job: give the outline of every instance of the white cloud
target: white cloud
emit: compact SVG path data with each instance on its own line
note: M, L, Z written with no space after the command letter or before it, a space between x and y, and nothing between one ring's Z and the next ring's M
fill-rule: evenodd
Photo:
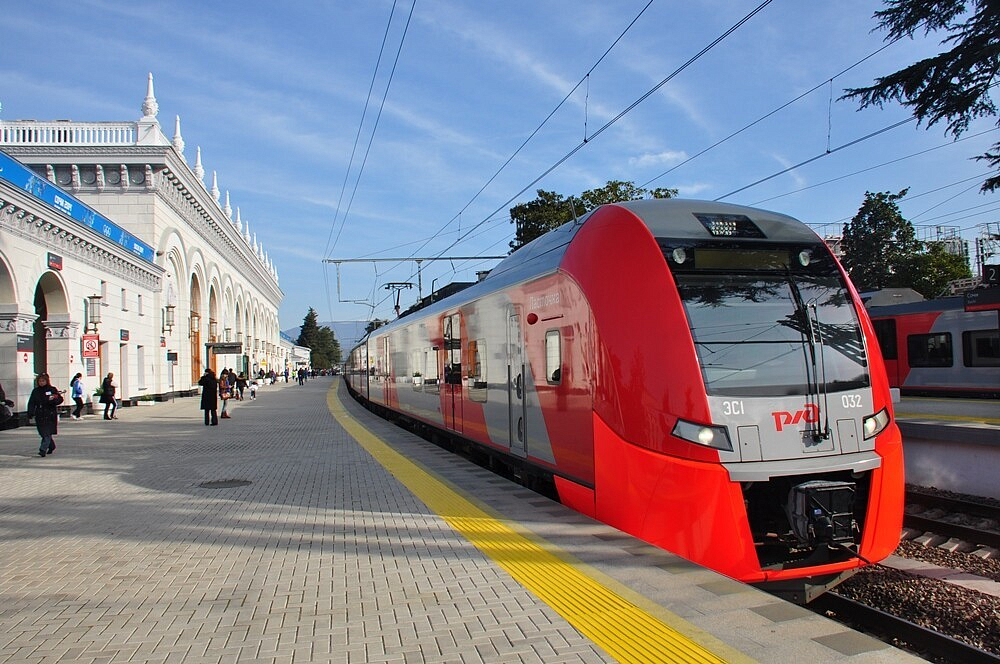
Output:
M680 197L690 197L695 196L701 192L713 188L709 183L698 182L697 183L677 185L676 188Z
M639 168L677 163L686 159L688 155L684 151L666 150L658 153L649 153L634 157L629 158L628 162L631 167Z

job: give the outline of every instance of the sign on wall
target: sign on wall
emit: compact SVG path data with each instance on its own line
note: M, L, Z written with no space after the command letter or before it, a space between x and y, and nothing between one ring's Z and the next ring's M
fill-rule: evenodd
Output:
M100 342L99 335L94 334L92 335L82 335L82 358L98 358Z
M18 358L23 363L31 363L34 351L34 340L32 336L28 335L17 335L17 352Z

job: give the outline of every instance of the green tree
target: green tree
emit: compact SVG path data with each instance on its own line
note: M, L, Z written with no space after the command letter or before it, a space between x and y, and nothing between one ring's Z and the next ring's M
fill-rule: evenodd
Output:
M906 269L914 255L920 248L912 224L903 218L896 202L908 193L906 188L896 194L885 192L876 193L866 192L865 201L853 219L844 226L843 241L844 258L843 263L856 287L861 291L874 290L892 287L905 287Z
M910 257L903 269L908 286L930 299L947 294L948 281L972 277L967 256L949 253L945 242L926 242L924 250Z
M871 86L846 90L843 98L856 99L862 108L872 105L881 107L890 100L895 100L912 110L913 116L929 127L942 120L947 122L946 132L957 138L976 117L996 117L997 110L990 92L1000 71L1000 13L995 0L887 0L886 8L873 14L879 22L878 28L888 31L886 41L910 36L921 29L926 34L943 30L946 36L941 42L945 50L876 80ZM1000 168L1000 141L991 150L975 159L986 160L992 169ZM987 192L1000 188L1000 172L986 179L980 190Z
M566 198L557 193L537 189L537 198L527 203L516 205L510 209L511 223L515 224L515 239L510 242L511 253L536 238L573 219L574 215L578 217L602 205L645 198L669 198L677 195L677 189L660 188L649 190L636 186L633 182L612 180L602 187L585 191L577 197Z
M303 320L303 322L298 339L296 341L296 345L307 347L311 349L316 346L318 335L318 314L311 306Z
M538 189L536 198L526 203L516 205L509 210L511 222L515 225L515 238L509 244L512 253L523 245L573 219L573 211L570 207L570 201L559 194ZM577 215L582 214L586 211L577 206Z
M311 306L304 319L296 344L310 349L310 360L311 366L319 368L329 368L341 362L342 356L342 350L339 343L331 329L327 326L320 327L317 322L318 314Z
M316 338L316 346L311 349L311 355L310 359L312 367L323 368L329 368L341 361L341 351L339 343L332 331L328 326L318 327Z

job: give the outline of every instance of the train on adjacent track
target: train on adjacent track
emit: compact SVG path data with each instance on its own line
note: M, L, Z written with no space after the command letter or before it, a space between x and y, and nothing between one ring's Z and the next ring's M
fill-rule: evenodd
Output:
M666 199L604 205L518 249L475 285L375 330L351 351L344 376L352 393L372 409L430 434L484 453L525 481L550 483L562 504L722 574L805 601L867 564L888 556L898 544L903 512L903 457L885 369L869 318L840 264L813 230L791 217L756 209L713 202Z
M870 307L869 312L885 363L891 387L900 389L903 394L926 395L1000 396L1000 335L997 310L967 310L962 296L904 304Z

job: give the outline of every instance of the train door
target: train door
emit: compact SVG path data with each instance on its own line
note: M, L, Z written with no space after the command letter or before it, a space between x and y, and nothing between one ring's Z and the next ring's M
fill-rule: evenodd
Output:
M462 430L462 401L461 326L460 313L444 317L444 338L443 369L442 373L444 385L441 394L443 414L446 427L459 432Z
M508 311L507 323L508 397L508 427L510 443L510 452L518 456L526 456L526 420L525 403L524 352L519 315L516 309L512 307Z
M382 381L383 397L385 405L389 407L393 406L390 388L392 379L392 369L390 364L389 343L389 337L387 334L382 340L381 344L380 355L381 360L380 363L382 370L380 377Z

